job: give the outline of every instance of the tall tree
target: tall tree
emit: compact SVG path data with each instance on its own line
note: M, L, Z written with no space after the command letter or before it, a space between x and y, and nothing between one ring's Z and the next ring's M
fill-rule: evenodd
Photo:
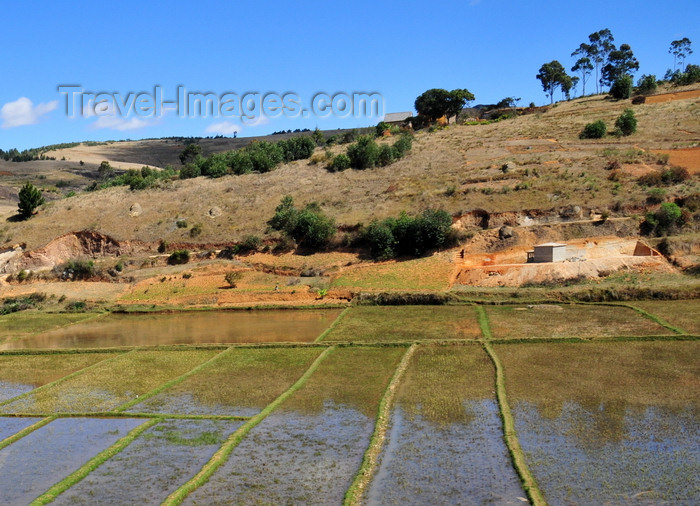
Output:
M682 60L682 70L685 66L685 58L689 55L693 53L691 47L691 41L686 37L682 38L684 39L675 40L671 42L669 49L669 53L674 55L674 72L676 69L676 64L678 60Z
M595 67L596 73L596 92L600 94L600 86L601 82L600 77L600 69L608 59L608 55L616 48L613 42L614 39L610 30L606 28L593 33L589 35L589 45L583 44L581 45L589 48L589 53L588 55Z
M631 77L634 72L639 69L639 63L632 52L631 47L627 44L622 44L619 49L615 49L609 53L608 60L602 71L601 83L611 85L619 78L626 75Z
M561 63L556 60L544 64L540 67L539 72L535 77L540 80L544 91L550 98L550 103L553 103L553 96L556 89L560 87L566 93L568 93L572 86L571 78L567 75L565 70Z
M430 89L425 92L415 99L414 106L419 115L425 116L434 121L444 116L449 117L458 113L467 103L475 98L473 94L466 89L457 89L450 91L443 89Z
M579 72L581 76L580 80L581 80L583 90L582 91L582 95L585 96L586 92L585 88L587 79L594 67L589 57L583 56L578 59L575 64L571 69L572 72Z

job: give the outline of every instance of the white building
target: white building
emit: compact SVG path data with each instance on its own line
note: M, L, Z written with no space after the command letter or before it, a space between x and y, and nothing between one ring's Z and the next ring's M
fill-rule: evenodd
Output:
M562 262L566 260L566 245L559 243L545 243L534 246L534 251L527 251L527 262L541 263L546 262Z

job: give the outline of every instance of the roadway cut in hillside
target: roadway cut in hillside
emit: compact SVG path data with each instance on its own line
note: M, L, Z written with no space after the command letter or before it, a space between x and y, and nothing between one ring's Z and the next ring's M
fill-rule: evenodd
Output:
M518 246L503 251L485 254L465 254L463 258L459 255L457 259L457 272L453 284L487 287L510 286L514 287L529 284L551 284L602 278L621 270L673 272L673 268L663 256L636 239L622 239L615 237L604 237L600 238L590 238L567 242L567 261L554 263L526 263L527 252L532 246Z

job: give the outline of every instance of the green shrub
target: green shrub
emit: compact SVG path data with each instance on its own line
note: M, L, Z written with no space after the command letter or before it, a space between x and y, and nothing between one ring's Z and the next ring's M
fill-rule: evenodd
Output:
M637 93L641 95L650 95L656 92L658 86L657 81L655 75L642 75L637 84Z
M396 159L397 151L390 145L385 144L381 146L378 155L377 164L380 166L386 166L391 164Z
M177 221L176 219L176 224L177 228L187 228L188 226L188 224L186 220L184 219L178 219Z
M189 262L190 258L190 252L187 250L175 250L168 258L168 264L172 265L176 265L185 264Z
M332 161L329 167L332 171L342 171L350 168L351 164L350 158L345 154L342 153L335 156Z
M390 129L390 125L386 123L383 120L376 125L375 129L375 133L376 137L382 137L384 134L384 132Z
M197 164L193 163L187 163L180 171L179 175L180 179L186 179L195 178L201 176L201 169Z
M202 225L200 224L195 224L190 230L190 236L193 238L198 237L202 232Z
M292 197L287 194L276 208L275 215L267 222L273 229L282 231L301 245L316 250L324 248L336 232L334 220L324 214L316 202L308 204L301 210L295 209Z
M585 125L583 131L579 134L579 138L584 139L599 139L604 137L607 132L607 128L603 120L598 120L598 121Z
M256 172L263 173L273 170L276 166L284 161L284 153L282 149L278 144L265 141L255 141L245 148L248 155L249 155L252 166L252 170Z
M282 149L285 162L289 162L302 159L308 159L312 154L316 146L316 142L309 136L298 136L300 137L295 137L279 142L278 144Z
M636 132L637 126L637 121L635 117L634 113L632 109L625 109L623 113L617 118L615 125L617 130L619 130L623 136L628 136Z
M358 138L357 142L352 145L348 148L347 153L352 168L362 170L376 166L379 154L379 147L373 138L364 134Z
M386 259L399 255L420 256L431 250L449 246L454 240L451 230L452 218L445 210L426 209L419 216L411 217L404 213L397 218L389 218L379 222L372 222L362 233L360 239L370 250L370 255L376 259Z
M413 138L411 134L407 133L406 134L402 134L400 138L393 144L393 146L398 154L397 158L401 158L412 149L412 144Z
M230 152L227 155L227 162L232 173L238 175L245 174L253 172L254 166L248 151L244 149Z
M45 203L45 201L40 190L30 183L28 182L19 190L19 197L18 210L19 214L22 219L27 219L32 216L36 208Z
M254 235L247 235L240 244L237 245L237 253L242 253L255 252L259 249L262 244L262 240L258 236Z
M83 259L72 259L54 269L62 279L79 280L89 279L97 275L93 260Z
M663 235L668 233L673 227L682 225L682 218L683 214L681 209L677 204L670 202L665 202L654 212L647 213L645 220L642 225L642 232L648 234L654 233L657 235Z
M616 79L611 87L610 92L611 96L616 99L626 99L630 98L632 90L633 83L632 78L628 75L623 75Z

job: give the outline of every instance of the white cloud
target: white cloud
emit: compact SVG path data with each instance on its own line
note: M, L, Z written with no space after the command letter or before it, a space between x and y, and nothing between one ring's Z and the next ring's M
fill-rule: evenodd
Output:
M247 118L246 116L242 116L242 120L245 125L253 127L266 125L269 123L269 119L266 116L258 115L251 118Z
M95 122L91 124L91 129L109 129L122 131L138 129L150 126L154 123L153 122L142 120L143 119L133 118L129 119L118 116L99 116Z
M228 121L222 121L224 122L215 123L210 125L205 128L205 133L220 135L232 135L235 133L240 134L243 128L239 125L235 123Z
M56 109L58 105L58 101L53 101L34 105L30 99L25 97L20 97L17 101L5 103L0 110L0 116L3 120L2 127L7 128L34 124L38 122L40 117Z

